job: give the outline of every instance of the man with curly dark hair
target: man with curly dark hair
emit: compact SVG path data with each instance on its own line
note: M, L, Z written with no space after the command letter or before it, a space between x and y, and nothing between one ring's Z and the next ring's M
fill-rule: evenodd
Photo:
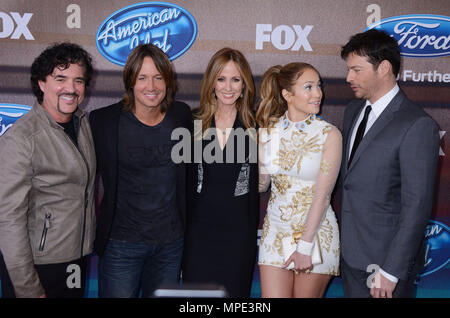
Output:
M0 246L16 297L82 297L84 293L86 266L86 256L92 252L95 228L94 200L93 196L96 161L91 131L87 117L79 107L85 96L85 90L91 80L93 71L90 55L80 46L70 43L59 43L46 48L34 61L31 67L31 86L37 101L29 112L18 120L0 140L0 178L3 182L0 191Z

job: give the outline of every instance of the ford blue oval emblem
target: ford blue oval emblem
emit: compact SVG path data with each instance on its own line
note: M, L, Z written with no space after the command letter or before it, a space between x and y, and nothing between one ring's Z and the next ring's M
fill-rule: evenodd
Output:
M384 30L396 39L399 45L402 55L406 57L438 57L450 55L450 17L445 16L417 14L419 15L406 15L387 18L368 26L365 31L375 28Z
M191 47L195 40L197 35L197 25L193 16L185 9L177 5L164 2L144 2L125 7L115 12L106 19L100 26L96 35L96 44L97 48L102 55L111 62L124 67L127 58L132 49L138 45L151 43L158 47L167 54L170 60L174 60L183 54Z
M15 123L17 119L21 117L29 111L33 107L24 105L10 104L0 103L0 137Z
M450 230L448 226L438 221L430 220L425 231L426 245L426 254L425 267L419 276L425 276L435 272L445 267L450 261Z

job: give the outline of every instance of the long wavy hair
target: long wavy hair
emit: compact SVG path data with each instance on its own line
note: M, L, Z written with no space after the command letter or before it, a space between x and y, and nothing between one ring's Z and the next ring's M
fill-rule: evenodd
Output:
M259 127L264 128L272 126L286 111L288 107L286 100L282 95L283 88L292 93L292 88L295 84L297 80L307 69L312 69L319 74L319 72L311 65L307 63L294 62L284 65L286 66L277 65L270 67L263 75L260 91L261 100L256 115L256 120Z
M211 127L212 118L217 110L217 100L214 91L215 84L225 65L230 61L234 62L243 80L243 86L242 97L237 98L236 107L240 119L246 128L255 127L255 119L252 108L253 106L255 90L254 82L249 64L243 54L237 50L229 48L223 48L215 53L209 62L201 83L200 100L200 107L196 110L195 119L202 121L202 135L207 129Z

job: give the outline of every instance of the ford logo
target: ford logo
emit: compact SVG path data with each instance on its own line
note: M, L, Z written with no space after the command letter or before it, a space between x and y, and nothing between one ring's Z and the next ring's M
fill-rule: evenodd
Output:
M416 15L406 15L393 17L384 19L369 26L365 31L370 29L377 28L384 30L396 39L399 45L402 55L406 57L438 57L450 55L450 17L435 15L425 15L420 14Z
M17 119L21 117L29 111L33 107L24 105L10 104L5 104L0 103L0 137L15 123Z
M143 2L120 9L111 15L102 23L97 32L96 37L96 44L97 48L102 55L111 62L121 66L125 65L127 57L133 48L140 44L153 44L166 53L170 60L174 60L183 54L191 47L197 36L197 25L195 19L186 9L174 4L162 2Z
M428 275L437 271L445 267L449 263L450 259L450 231L449 227L442 223L432 220L430 220L425 231L426 245L426 255L425 266L420 276L422 277Z

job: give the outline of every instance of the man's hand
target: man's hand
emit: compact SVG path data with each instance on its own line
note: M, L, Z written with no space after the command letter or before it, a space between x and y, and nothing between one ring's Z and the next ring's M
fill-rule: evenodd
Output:
M393 291L395 290L397 284L391 281L385 277L379 272L377 272L372 282L372 287L370 291L371 296L374 298L392 298Z

